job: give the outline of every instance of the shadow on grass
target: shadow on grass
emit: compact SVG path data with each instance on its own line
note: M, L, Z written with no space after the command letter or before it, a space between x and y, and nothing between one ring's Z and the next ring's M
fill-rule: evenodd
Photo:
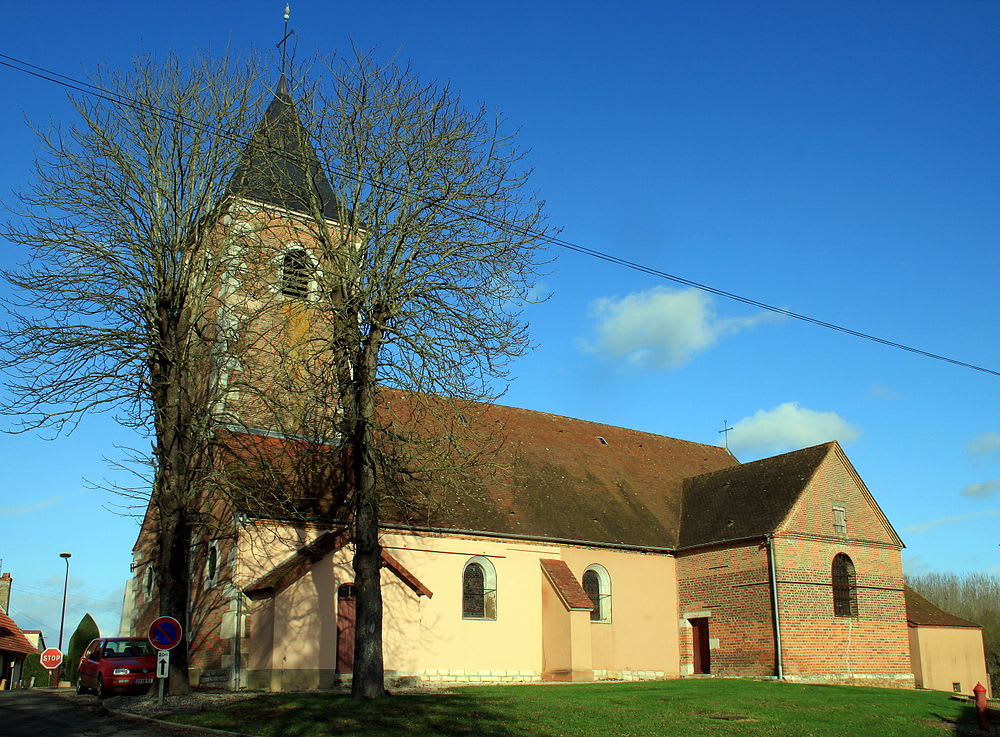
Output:
M934 713L933 716L941 720L942 724L949 726L953 734L965 737L975 736L986 737L995 737L1000 736L1000 715L995 714L991 715L988 729L984 731L978 727L978 714L975 705L963 705L958 718L950 718L939 713Z
M523 725L514 723L509 712L498 701L457 693L437 693L424 695L394 695L372 702L357 702L344 695L318 694L263 696L231 704L216 710L168 717L170 721L248 733L265 737L324 737L328 735L370 737L393 735L449 737L522 737L529 732ZM536 726L530 730L531 737L549 737Z

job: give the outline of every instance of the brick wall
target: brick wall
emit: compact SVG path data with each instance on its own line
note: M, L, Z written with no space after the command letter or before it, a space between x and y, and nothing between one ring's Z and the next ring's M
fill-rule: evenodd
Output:
M785 672L790 675L840 674L845 676L885 674L912 676L902 586L903 582L899 551L893 548L851 543L826 542L779 537L776 541L776 562ZM834 615L831 569L833 559L839 552L850 556L855 568L858 616L840 617Z
M691 618L708 617L709 623L711 673L734 676L771 675L775 674L773 625L772 621L767 552L758 542L753 544L721 547L677 555L679 600L681 673L692 673L693 657L691 630L686 621Z
M849 540L863 540L898 546L899 542L881 511L846 457L841 451L836 450L823 461L782 526L781 531L803 535L812 535ZM833 522L833 507L845 509L847 530L845 535L835 532Z
M814 676L912 679L904 600L900 541L845 455L838 449L821 464L786 520L775 542L779 600L785 671L788 675ZM858 616L840 617L834 615L832 580L832 561L839 552L849 556L855 568ZM846 510L846 531L838 533L833 524L833 507Z
M849 461L838 448L821 464L775 536L774 543L784 675L791 678L837 682L857 681L912 685L900 552L901 543ZM677 554L682 675L692 673L693 649L689 619L705 617L709 622L711 673L734 676L772 675L776 673L775 640L767 548L763 539L755 542L712 547ZM832 561L838 553L849 555L854 565L858 616L840 617L833 612ZM844 509L848 528L843 533L834 529L833 507Z

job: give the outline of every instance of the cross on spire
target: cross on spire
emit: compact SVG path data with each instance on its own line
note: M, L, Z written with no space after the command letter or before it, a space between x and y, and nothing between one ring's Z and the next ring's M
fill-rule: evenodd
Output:
M719 434L724 434L725 443L725 447L728 451L728 433L735 428L728 426L728 421L724 419L723 424L723 429L719 431L718 430Z
M284 34L282 39L276 44L276 48L280 48L281 52L281 75L284 80L286 73L286 44L289 39L295 32L294 30L289 31L288 27L290 16L290 3L286 3L283 16L284 22Z

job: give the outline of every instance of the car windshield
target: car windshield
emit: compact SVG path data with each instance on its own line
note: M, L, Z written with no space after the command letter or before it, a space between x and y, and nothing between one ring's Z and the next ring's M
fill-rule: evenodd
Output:
M139 639L131 640L112 640L105 642L103 657L125 657L150 656L154 654L153 650L147 641Z

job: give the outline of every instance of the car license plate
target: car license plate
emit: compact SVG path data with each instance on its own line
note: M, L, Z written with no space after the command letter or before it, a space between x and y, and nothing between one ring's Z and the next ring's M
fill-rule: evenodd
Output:
M141 678L139 679L135 679L133 683L141 685L144 684L150 684L154 681L153 680L152 678Z

